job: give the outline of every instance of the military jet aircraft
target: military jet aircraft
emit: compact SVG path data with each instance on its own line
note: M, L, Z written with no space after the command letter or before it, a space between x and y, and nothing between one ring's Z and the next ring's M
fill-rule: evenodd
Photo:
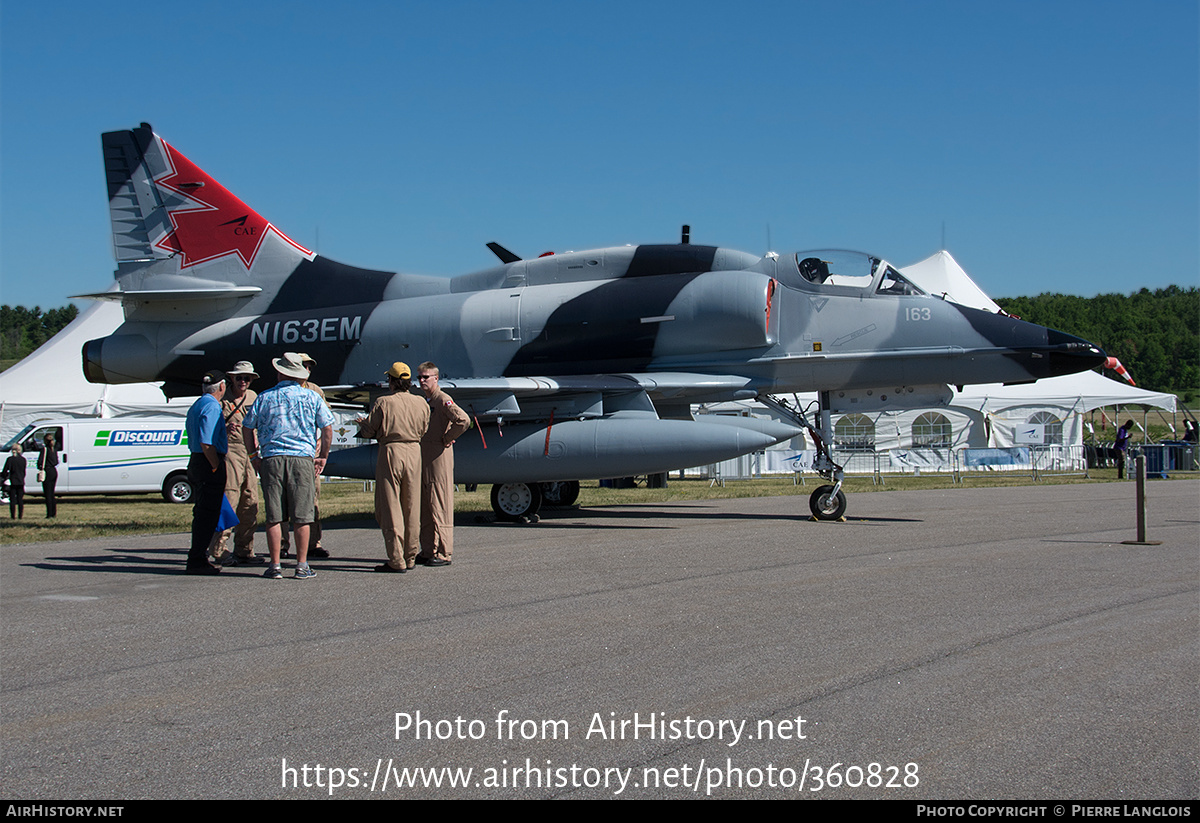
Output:
M493 507L505 519L535 516L544 489L569 496L579 480L655 473L733 458L810 431L819 452L817 469L832 482L814 491L809 507L817 518L839 519L846 508L841 469L831 458L831 410L946 403L949 383L1026 382L1101 366L1106 355L1084 340L1010 317L964 307L924 293L881 257L843 250L760 255L690 243L686 230L679 244L627 246L524 258L493 242L500 265L449 279L361 269L329 260L296 243L144 125L102 136L117 270L110 291L82 296L123 302L126 320L114 334L85 344L82 365L89 381L101 383L163 381L167 396L195 394L198 374L245 358L259 363L287 351L304 350L320 363L320 380L331 400L365 404L382 391L382 374L394 360L438 362L445 387L478 424L456 446L456 481L492 484ZM760 398L786 422L733 417L705 423L691 418L692 403ZM328 471L343 476L373 477L374 446L336 451ZM779 395L819 391L815 420Z

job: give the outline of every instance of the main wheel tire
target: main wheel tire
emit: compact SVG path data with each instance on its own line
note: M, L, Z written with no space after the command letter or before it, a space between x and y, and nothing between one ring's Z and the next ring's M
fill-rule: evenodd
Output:
M810 498L810 509L814 517L820 520L834 521L842 518L847 506L845 494L839 489L836 495L831 494L834 489L833 485L823 485L814 490Z
M573 505L578 498L580 490L580 485L578 481L557 481L540 484L544 505L559 507L567 507Z
M491 501L494 512L499 520L517 522L537 514L543 501L540 484L514 482L493 485L491 495Z
M164 484L162 493L165 500L170 503L185 504L191 501L194 493L192 485L185 474L177 473L168 477Z

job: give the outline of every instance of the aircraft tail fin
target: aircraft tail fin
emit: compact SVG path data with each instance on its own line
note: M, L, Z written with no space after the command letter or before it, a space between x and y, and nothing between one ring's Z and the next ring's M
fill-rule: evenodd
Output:
M102 141L118 279L125 273L153 266L154 274L174 274L228 282L253 283L256 266L269 260L273 269L292 269L302 260L313 260L315 254L296 243L153 132L151 125L144 123L135 129L102 134Z

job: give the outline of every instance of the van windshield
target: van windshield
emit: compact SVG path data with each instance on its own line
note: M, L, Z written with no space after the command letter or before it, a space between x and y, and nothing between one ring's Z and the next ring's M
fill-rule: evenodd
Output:
M21 443L26 436L35 428L36 424L29 424L2 446L4 452L10 451L14 444Z

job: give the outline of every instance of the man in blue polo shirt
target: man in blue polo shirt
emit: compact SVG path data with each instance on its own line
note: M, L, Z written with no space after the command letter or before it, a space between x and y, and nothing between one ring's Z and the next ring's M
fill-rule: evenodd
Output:
M187 574L210 575L219 573L220 569L208 563L208 549L216 531L220 516L226 480L225 457L228 449L226 428L224 424L221 403L227 386L225 374L217 369L203 375L201 396L190 408L186 418L186 427L190 456L188 468L188 478L193 488L194 502L191 540L186 569Z
M307 563L310 527L315 518L314 506L316 478L323 471L332 441L333 416L319 396L301 385L311 375L298 354L289 352L272 361L278 376L277 385L259 394L243 421L243 440L250 454L258 453L253 462L261 477L267 526L267 541L272 560L263 577L275 580L283 576L280 567L282 523L289 520L295 524L297 564L294 577L307 580L315 575ZM317 429L321 431L319 448L316 439Z

